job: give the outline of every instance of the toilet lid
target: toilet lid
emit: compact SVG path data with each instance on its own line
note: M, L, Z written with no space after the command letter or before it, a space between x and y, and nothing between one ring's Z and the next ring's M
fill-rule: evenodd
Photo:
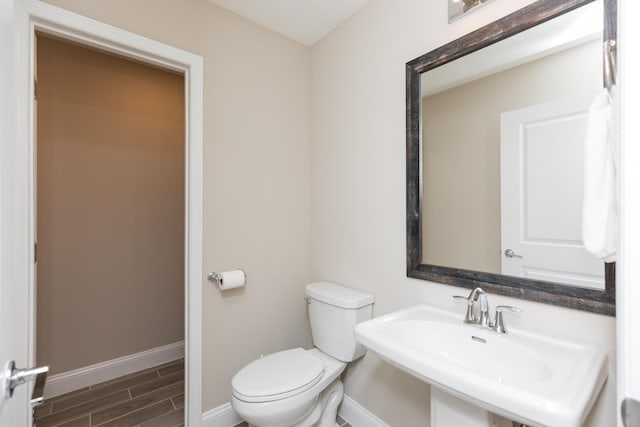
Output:
M265 402L283 399L300 393L312 387L321 379L325 368L322 360L301 348L297 348L268 355L252 362L239 371L232 379L232 387L234 396L242 401L251 402Z

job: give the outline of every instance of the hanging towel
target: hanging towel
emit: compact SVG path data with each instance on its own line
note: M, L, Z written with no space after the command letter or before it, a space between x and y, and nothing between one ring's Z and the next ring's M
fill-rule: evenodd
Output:
M589 108L587 120L587 127L584 148L584 163L583 222L583 244L588 252L599 258L604 258L606 262L614 262L618 244L617 174L616 170L617 138L614 122L612 118L615 92L614 86L610 93L606 88L599 92Z

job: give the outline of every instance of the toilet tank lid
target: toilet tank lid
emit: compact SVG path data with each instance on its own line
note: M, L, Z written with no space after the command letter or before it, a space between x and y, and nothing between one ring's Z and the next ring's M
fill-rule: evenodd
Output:
M308 284L306 287L306 295L309 297L325 303L344 308L355 309L370 305L374 303L374 295L329 282L324 281Z

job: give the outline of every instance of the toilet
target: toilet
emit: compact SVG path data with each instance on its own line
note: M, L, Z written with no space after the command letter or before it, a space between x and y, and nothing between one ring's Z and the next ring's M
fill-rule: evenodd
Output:
M315 282L307 285L305 290L313 339L315 348L307 350L296 348L269 354L250 363L240 370L232 379L232 405L237 414L251 425L259 427L335 427L338 407L343 397L343 387L340 376L348 363L364 356L365 348L354 340L353 331L356 325L371 318L374 299L373 295L328 282Z

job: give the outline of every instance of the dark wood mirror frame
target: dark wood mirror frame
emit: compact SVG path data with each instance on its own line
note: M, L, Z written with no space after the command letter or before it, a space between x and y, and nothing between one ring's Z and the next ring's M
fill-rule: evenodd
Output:
M471 289L480 286L487 292L607 315L615 316L615 263L605 263L605 287L603 291L522 278L426 264L422 264L422 214L421 210L422 194L421 151L422 147L421 122L421 74L449 62L589 3L595 0L540 0L528 6L413 60L406 64L406 93L407 219L407 276ZM615 0L604 0L604 40L616 40L617 11Z

